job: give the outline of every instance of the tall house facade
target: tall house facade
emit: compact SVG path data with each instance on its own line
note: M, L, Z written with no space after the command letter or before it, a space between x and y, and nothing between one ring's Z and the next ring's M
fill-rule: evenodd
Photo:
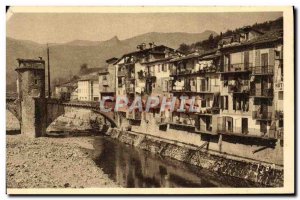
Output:
M229 37L223 37L220 42L218 48L203 52L197 51L187 55L182 55L164 46L160 46L142 49L125 55L115 63L116 75L116 96L125 96L132 100L136 97L141 97L144 105L147 96L167 97L169 102L176 98L174 111L166 110L160 111L160 105L147 112L135 112L129 113L127 107L119 111L116 118L120 126L132 131L139 132L198 146L212 151L241 156L252 159L283 164L283 121L284 117L283 102L284 94L283 77L283 46L282 31L271 31L264 33L254 30L248 27L244 27Z
M88 74L90 75L86 75L82 76L78 82L78 100L81 101L99 101L99 79L98 74Z
M220 116L218 119L217 128L219 133L234 134L248 136L268 138L272 139L283 138L280 130L283 126L282 116L276 113L283 113L282 105L283 91L280 91L283 78L282 69L283 71L282 60L279 58L282 53L282 39L279 32L273 32L264 34L248 29L244 29L240 35L236 35L230 42L223 42L219 49L222 55L221 60L220 76L221 80L220 95Z
M166 88L168 84L169 74L169 68L165 61L169 60L175 53L174 49L161 45L157 46L151 43L148 49L145 44L141 44L136 47L140 50L123 55L115 64L116 72L116 97L127 97L129 100L129 105L133 102L136 97L144 98L145 97L156 93L160 97L164 92L167 93L167 89ZM127 118L128 121L134 123L141 120L142 116L140 112L130 112L125 108L119 110L119 116Z
M119 59L115 58L111 58L111 59L106 60L107 65L107 69L98 73L99 75L99 85L100 99L104 99L102 98L106 96L109 97L115 97L116 93L116 70L114 65L113 64Z
M212 134L216 134L216 128L212 125L215 124L217 119L216 115L219 114L219 105L220 83L219 74L216 73L220 60L220 56L216 54L216 50L210 53L204 54L195 53L185 56L173 59L170 61L171 67L171 90L172 96L176 96L178 100L182 95L186 98L183 103L179 100L178 105L182 104L187 112L181 112L174 111L170 119L170 128L189 130L192 132L199 132ZM189 112L189 107L192 101L194 101L195 112ZM192 97L196 98L192 100Z

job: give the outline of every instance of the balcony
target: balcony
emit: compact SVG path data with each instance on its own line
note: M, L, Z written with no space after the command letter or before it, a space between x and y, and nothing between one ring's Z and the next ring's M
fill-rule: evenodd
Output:
M135 91L134 87L126 87L126 92L129 93L135 93Z
M253 76L254 75L273 75L274 71L274 66L267 65L269 66L256 66L251 68Z
M141 112L137 111L136 112L132 111L130 112L129 110L127 113L127 119L136 120L141 120L142 119L142 115Z
M268 131L264 132L263 132L259 129L253 128L249 128L235 127L226 127L222 125L224 124L218 124L217 128L217 132L228 135L244 137L254 138L269 139L273 140L277 138L277 136Z
M210 126L205 125L201 125L197 127L196 128L196 132L204 133L209 134L213 134L214 135L218 133L212 131L212 127Z
M125 78L128 80L130 80L135 79L135 75L134 72L128 72L125 74Z
M246 72L250 72L251 66L252 68L252 63L235 63L237 64L224 65L223 71L220 73L235 73Z
M220 108L218 107L212 107L208 108L204 108L206 109L201 108L199 112L195 113L198 115L208 115L219 114L220 112Z
M283 111L275 111L275 118L279 120L282 119L283 119L284 115Z
M274 89L266 89L260 90L256 90L254 89L256 88L250 90L250 96L252 96L258 98L273 98L274 93L273 90Z
M210 66L212 67L206 67L202 69L196 70L193 69L180 71L175 69L176 70L171 70L170 72L171 76L181 76L192 75L203 74L211 72L216 72L216 67L214 66Z
M247 85L243 85L239 86L229 85L228 88L228 93L249 93L249 86Z
M271 120L272 118L272 112L263 112L259 113L258 111L253 111L252 114L252 118L256 120Z
M211 86L204 85L196 86L192 86L188 84L184 84L186 85L176 86L174 86L170 92L177 93L175 92L180 92L201 93L215 93L220 92L220 88L219 85L209 85ZM199 90L197 89L199 86Z
M244 135L249 133L251 129L247 128L247 129L242 130L242 127L225 127L224 124L218 124L217 127L218 132L222 133L237 134L242 134ZM258 130L255 130L255 132L258 132ZM253 133L254 128L252 131Z
M206 86L208 85L201 85L200 88L200 93L213 93L220 92L220 88L219 85L212 85Z
M126 75L126 71L125 70L123 71L118 71L118 72L117 76L120 77L122 77Z

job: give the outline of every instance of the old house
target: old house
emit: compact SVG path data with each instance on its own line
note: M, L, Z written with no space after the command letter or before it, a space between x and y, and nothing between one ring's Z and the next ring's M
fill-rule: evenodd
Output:
M78 82L78 100L81 101L99 101L99 84L98 71L97 74L91 73L93 74L88 74L80 77L79 81Z
M173 59L170 61L171 67L171 75L172 79L171 86L171 93L178 98L185 96L189 100L185 100L185 103L188 108L192 97L196 98L194 104L197 111L193 113L173 112L170 121L170 128L174 128L176 129L185 127L192 131L196 131L204 133L216 133L216 128L212 126L216 121L216 116L219 112L219 104L220 82L219 74L216 73L218 66L219 66L220 56L216 54L216 50L202 54L196 52L189 55Z
M73 97L72 94L77 88L77 81L69 81L60 85L55 86L55 92L54 96L59 99L68 101L70 100L74 100L74 95ZM70 97L72 96L72 98Z
M246 136L252 136L272 138L278 138L277 132L278 126L276 126L275 117L276 110L280 110L280 102L276 100L284 98L278 86L278 93L274 96L274 88L275 84L279 85L283 78L281 74L282 66L280 59L280 55L282 55L282 39L280 30L267 33L255 35L251 37L239 41L232 44L229 43L220 47L222 55L222 64L220 69L221 79L221 108L220 117L218 120L218 131L223 133L234 134L240 134ZM242 31L242 34L250 34L251 30L248 28ZM275 57L276 53L278 58ZM277 109L275 105L277 103Z
M116 87L116 70L114 65L113 64L119 59L115 58L111 58L111 59L106 60L107 65L105 69L98 73L99 77L99 85L100 99L105 96L115 97Z
M150 42L148 49L145 43L144 43L137 46L138 50L124 55L115 63L116 71L116 85L117 87L116 92L116 96L121 96L129 98L129 104L133 102L133 101L137 96L142 98L142 97L150 95L154 91L161 93L162 90L164 90L163 85L168 78L169 76L168 72L169 70L168 65L164 63L175 53L174 49L161 45L157 46ZM141 113L135 112L129 114L127 110L122 110L126 113L126 118L133 121L137 121L141 120Z

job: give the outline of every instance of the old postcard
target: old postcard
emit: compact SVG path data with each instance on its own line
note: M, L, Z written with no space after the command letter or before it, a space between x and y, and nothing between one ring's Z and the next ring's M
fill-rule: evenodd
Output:
M294 193L294 46L293 7L287 7L10 7L7 11L6 32L6 178L8 194L290 194Z

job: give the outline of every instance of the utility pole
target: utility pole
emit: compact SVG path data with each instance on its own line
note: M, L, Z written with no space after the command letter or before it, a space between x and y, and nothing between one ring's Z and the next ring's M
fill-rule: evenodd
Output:
M47 42L47 56L48 70L48 98L51 98L51 92L50 77L50 62L49 51L49 47Z

